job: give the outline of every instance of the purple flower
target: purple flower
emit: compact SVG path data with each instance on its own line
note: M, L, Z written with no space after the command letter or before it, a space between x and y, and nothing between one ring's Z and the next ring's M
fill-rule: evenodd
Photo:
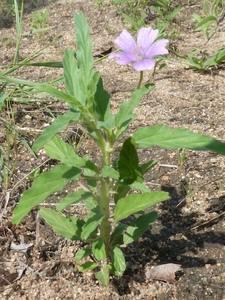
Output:
M140 71L153 69L155 65L155 58L160 55L168 54L167 46L169 41L166 39L162 39L156 40L159 33L159 30L154 30L150 28L142 28L138 31L137 38L136 42L131 35L127 30L123 30L122 33L118 36L114 42L116 46L121 50L118 52L111 53L109 57L114 59L117 63L122 65L131 64L135 70Z

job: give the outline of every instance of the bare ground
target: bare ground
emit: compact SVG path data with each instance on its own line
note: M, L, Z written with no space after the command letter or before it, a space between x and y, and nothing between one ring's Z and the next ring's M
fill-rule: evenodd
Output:
M36 159L28 150L20 140L24 139L30 144L41 130L51 122L53 117L67 108L62 104L46 101L40 98L34 98L35 102L27 104L13 104L12 109L15 115L18 137L16 144L16 151L12 151L10 159L16 166L6 190L2 190L0 207L4 213L0 225L0 291L1 299L177 299L216 299L220 300L225 299L225 222L224 218L225 204L225 180L224 176L225 158L211 153L186 152L187 159L182 167L179 163L177 152L156 149L139 152L143 160L151 158L158 160L159 164L146 179L150 188L168 190L172 199L159 207L160 218L138 243L131 245L126 251L128 268L122 279L112 281L108 289L100 287L92 274L82 274L77 271L73 258L74 252L80 247L79 243L67 242L56 236L41 222L38 229L35 213L26 218L22 225L15 227L10 222L12 209L21 194L30 183L29 172L38 166L42 169L48 167L52 162L45 162L46 158L42 153ZM224 70L219 70L210 74L200 74L186 69L185 62L170 54L166 67L157 73L155 78L156 88L152 93L144 98L137 112L137 119L129 130L133 131L139 126L161 123L176 127L183 127L211 135L220 139L225 139L224 127L225 119L225 97ZM91 24L94 43L94 53L97 54L111 47L113 38L124 28L121 21L112 7L100 10L90 1L72 1L66 0L47 5L50 17L50 29L40 38L30 35L30 15L25 15L25 36L22 43L21 56L25 57L34 53L44 47L41 56L36 60L61 60L64 49L75 46L72 21L73 14L80 9L84 10ZM96 65L103 77L106 86L112 94L114 110L119 103L128 97L138 80L137 74L128 67L120 67L107 59ZM195 33L191 27L191 14L195 8L185 5L183 0L184 9L179 24L181 29L179 38L174 42L178 52L185 54L195 47L207 49L210 53L224 45L225 35L225 23L222 24L220 30L207 45L201 33ZM145 270L154 265L171 262L182 264L182 272L175 283L171 284L157 281L149 281L145 279ZM13 43L14 29L0 30L0 48L2 64L8 64L12 59L14 52ZM43 80L60 76L61 71L36 68L23 68L18 75L31 80ZM26 253L10 250L11 242L33 244ZM95 158L95 149L84 136L80 144L80 152L89 152ZM6 132L1 122L0 143L6 148ZM79 133L77 128L70 128L66 134L75 139Z

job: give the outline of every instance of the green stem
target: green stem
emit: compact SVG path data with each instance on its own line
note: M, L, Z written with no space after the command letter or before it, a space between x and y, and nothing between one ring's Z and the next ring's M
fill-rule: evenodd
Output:
M110 202L110 192L111 184L109 178L100 178L98 187L97 196L98 202L103 218L102 222L100 226L100 235L104 243L106 251L107 258L110 258L110 241L111 225L109 220L110 218L110 210L109 206ZM95 140L102 154L102 160L101 169L105 166L110 166L111 162L112 143L110 137L110 133L104 133L96 127L95 121L92 118L91 113L86 120L89 127L95 132L96 136Z
M109 220L110 218L110 210L109 206L110 202L110 183L109 178L102 178L100 182L99 193L99 202L100 208L104 217L100 227L100 234L105 246L107 257L110 258L110 239L111 225ZM103 158L102 166L110 165L110 153L107 148L107 144L105 141L105 146L102 152Z
M106 252L108 259L110 256L110 239L111 225L109 221L110 216L109 205L109 199L110 201L109 192L109 185L106 179L104 180L102 180L100 190L101 194L100 203L100 207L102 212L104 216L100 227L100 234L103 241L105 245Z
M139 81L137 87L138 88L140 88L143 80L143 73L144 75L143 71L140 71L140 76Z

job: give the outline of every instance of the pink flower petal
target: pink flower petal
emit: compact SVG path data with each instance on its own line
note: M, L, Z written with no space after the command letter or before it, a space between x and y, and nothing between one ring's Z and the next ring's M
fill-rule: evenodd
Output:
M113 52L115 53L111 53L108 57L115 60L117 63L123 65L131 63L132 59L132 57L128 54L130 53L122 52Z
M148 50L149 48L156 39L158 35L159 31L157 30L153 30L150 26L149 28L143 27L145 28L141 28L138 32L137 39L137 43L138 47L142 49L144 52Z
M137 71L140 71L149 70L153 69L155 65L155 61L152 59L145 59L132 63L133 68Z
M126 52L129 52L134 51L137 46L135 41L131 35L127 30L123 30L120 35L116 38L114 42L117 47Z
M162 39L160 40L159 40L153 43L151 47L146 52L146 57L148 58L152 58L156 56L168 54L168 49L165 47L168 45L169 41L166 39Z

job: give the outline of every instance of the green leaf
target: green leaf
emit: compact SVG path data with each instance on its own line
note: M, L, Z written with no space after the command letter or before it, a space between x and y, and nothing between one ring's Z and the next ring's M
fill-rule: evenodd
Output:
M68 104L73 108L77 110L83 109L78 99L52 86L47 84L34 84L33 87L35 89L39 92L43 92L48 94L53 97L57 98L57 99L62 101Z
M216 24L217 22L217 20L216 16L210 15L206 17L204 17L199 19L199 21L197 25L197 27L199 30L203 30L204 31L209 29L209 26L213 24L213 23Z
M112 268L108 265L104 265L101 269L100 271L95 274L96 278L103 286L107 287L109 285L110 275L110 270Z
M80 71L78 67L77 60L75 57L75 52L72 50L66 50L64 56L63 62L64 72L64 76L66 89L69 95L74 96L79 102L84 104L86 100L86 95L84 93L80 84Z
M95 94L94 101L93 105L94 111L97 117L97 120L100 121L104 122L105 120L105 119L109 118L110 114L112 118L112 116L110 112L109 102L110 96L106 90L104 89L103 84L102 78L99 78L98 84L97 85L97 89Z
M122 245L123 243L123 234L126 229L128 226L128 225L121 222L119 222L117 226L115 228L111 235L110 242L111 247L115 246L116 245Z
M47 143L44 148L46 152L46 153L50 158L58 160L64 164L70 166L79 167L77 168L84 167L86 163L86 160L82 158L78 155L75 153L75 149L69 144L64 142L59 136L55 136L52 140Z
M120 198L125 197L131 188L129 184L127 184L119 183L117 187L116 194L115 192L114 199L115 203L117 203L117 202Z
M119 277L123 275L123 274L126 269L126 264L123 252L122 251L119 247L115 247L113 250L113 264L115 275L119 276Z
M130 100L126 102L123 102L120 107L118 112L115 117L115 122L118 132L117 131L117 136L118 136L126 129L133 118L133 112L135 108L139 104L142 97L150 92L154 87L154 85L150 84L152 85L147 85L141 88L134 91Z
M150 212L132 220L129 224L119 223L114 230L111 236L111 244L112 246L116 245L127 244L131 243L139 239L148 228L149 228L150 224L154 222L157 218L157 213L155 212Z
M22 197L13 212L13 223L16 224L20 223L23 218L36 206L43 202L48 196L54 193L63 189L65 185L71 181L71 180L78 179L80 174L80 170L76 168L72 167L73 168L63 165L57 165L57 166L48 171L41 174L33 181L31 188L24 192Z
M87 20L82 12L79 12L81 13L75 15L76 35L76 40L78 47L78 49L76 53L77 57L78 65L79 67L82 71L83 80L87 79L86 80L87 87L92 79L93 73L93 68L94 62L92 52L92 44L89 26Z
M89 26L84 14L80 12L79 14L75 15L75 24L77 48L76 55L77 59L77 63L79 70L78 76L79 75L77 83L79 82L79 87L82 92L83 96L84 96L82 102L88 100L89 104L91 102L96 90L96 87L98 82L99 76L94 69L94 61L92 53L92 44Z
M104 166L101 173L101 176L106 177L108 177L116 180L119 179L119 175L118 171L117 171L112 167L108 166Z
M77 191L72 193L68 195L59 202L56 206L57 210L61 211L68 207L69 206L76 203L80 202L82 200L91 196L91 193L88 192L84 190L79 190Z
M118 168L120 175L120 180L127 184L130 184L136 180L138 176L142 176L140 171L138 155L136 149L134 145L131 141L131 138L128 138L124 143L120 152L118 163Z
M114 212L114 217L116 222L126 218L131 215L151 207L162 201L169 199L169 194L166 192L149 192L147 193L130 195L124 198L119 199L116 205Z
M96 259L100 261L101 260L107 259L106 258L106 252L104 243L102 239L99 239L95 241L92 244L92 252Z
M155 212L151 212L147 214L145 214L139 217L128 226L127 227L123 235L123 241L126 245L133 242L138 240L149 227L151 223L153 223L157 218L157 213Z
M78 109L82 108L80 103L75 97L71 96L60 90L59 90L53 86L46 84L38 84L31 81L18 79L17 78L9 77L5 76L5 75L0 73L0 79L4 81L4 82L11 83L18 85L27 86L32 88L39 92L43 92L48 94L53 97L57 98L57 99L62 101L68 104L73 108L77 110L80 110Z
M68 239L72 240L76 238L78 230L75 225L71 220L61 213L49 208L41 208L39 212L41 217L51 226L54 232Z
M219 141L211 137L195 133L192 132L186 129L180 128L173 128L163 125L154 125L156 126L147 127L138 129L134 134L132 139L135 144L138 148L147 148L153 146L157 146L168 149L181 149L179 148L195 150L212 151L221 154L225 155L225 143Z
M81 272L85 272L93 270L97 268L98 266L98 264L92 261L87 261L89 262L86 262L83 264L79 266L78 265L78 270Z
M83 249L79 249L76 253L75 257L74 257L76 262L79 262L80 261L91 254L91 249L89 248L81 248Z
M217 64L221 64L225 62L225 48L222 48L220 49L215 53L216 59Z
M85 219L85 223L82 229L81 237L83 240L87 240L92 233L95 232L98 226L102 221L102 217L103 218L98 208L96 208L98 207L94 208L88 217L86 221Z
M56 118L51 125L46 128L43 132L37 139L33 145L32 149L36 152L39 150L49 141L58 133L62 131L72 122L78 121L80 116L80 113L72 111L70 111Z
M149 161L144 163L140 165L141 172L143 175L153 168L154 168L154 167L157 163L157 161L153 160L149 160Z
M4 107L5 105L5 101L9 95L9 93L8 95L5 91L4 93L4 89L0 87L0 113L1 111Z
M151 190L142 182L134 181L136 182L133 182L130 186L131 189L140 191L145 193L146 192L151 192Z
M26 63L26 66L35 66L40 67L55 68L63 68L63 62L61 61L48 61L44 62L38 62Z

